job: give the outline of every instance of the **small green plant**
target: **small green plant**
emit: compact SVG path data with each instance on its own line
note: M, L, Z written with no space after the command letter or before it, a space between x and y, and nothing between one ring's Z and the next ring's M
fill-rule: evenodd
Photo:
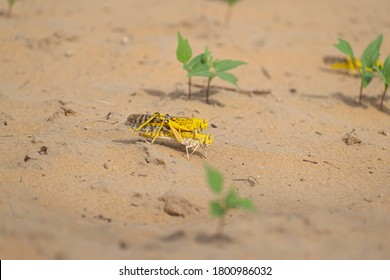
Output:
M12 12L13 7L17 0L6 0L8 1L8 6L7 15L8 19L10 16L11 18Z
M380 68L376 66L373 67L381 78L384 84L384 91L382 97L381 96L380 110L382 110L383 106L384 99L388 88L390 84L390 55L389 55L384 62L383 67Z
M238 2L240 0L223 0L226 2L231 6Z
M194 64L188 65L191 63L188 63L190 60L192 56L192 50L190 45L188 39L183 38L183 37L180 32L177 33L178 39L178 44L176 52L176 56L179 61L183 64L183 69L184 69L188 72L192 69L193 65ZM188 91L188 96L190 100L191 98L191 76L189 76L189 83L188 81L189 86Z
M231 70L241 65L246 64L246 62L239 61L235 60L223 60L215 59L214 61L210 52L206 46L205 52L199 57L194 58L194 60L200 58L200 62L196 61L194 67L189 71L188 76L198 76L207 77L208 79L206 91L206 103L209 103L209 92L211 83L214 78L217 77L230 83L236 86L238 81L236 76L226 71Z
M217 236L219 237L223 236L223 228L226 216L228 212L232 209L236 208L240 208L253 211L255 208L253 202L249 199L244 198L240 198L236 190L232 188L224 195L223 192L223 175L217 170L209 166L205 166L206 173L209 186L212 191L219 196L218 199L212 201L210 204L211 215L219 219L217 230Z
M374 67L377 63L380 55L380 49L383 37L381 34L375 40L370 43L364 51L360 60L356 58L353 52L351 45L346 41L340 38L338 43L333 45L343 53L349 58L350 58L355 69L357 69L359 75L361 80L359 96L359 104L361 104L362 98L363 88L366 88L372 80L374 76Z
M228 7L225 15L224 24L226 26L228 26L230 22L232 11L234 4L235 4L240 0L224 0L228 5Z
M187 71L187 75L189 79L188 97L191 99L191 78L196 76L203 77L207 77L208 81L206 91L206 102L209 103L209 92L211 81L216 77L229 82L236 86L237 86L237 78L233 74L226 72L241 65L246 64L246 62L230 60L213 60L210 52L207 47L206 47L204 52L191 59L192 55L192 50L188 40L183 37L179 31L178 34L178 44L176 52L176 56L179 61L183 64L183 69Z

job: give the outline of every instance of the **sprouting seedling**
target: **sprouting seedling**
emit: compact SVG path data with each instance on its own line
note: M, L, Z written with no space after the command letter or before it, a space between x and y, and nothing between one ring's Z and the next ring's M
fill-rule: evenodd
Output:
M359 75L361 80L359 96L359 104L361 104L363 89L367 87L372 80L374 76L373 71L373 67L377 64L379 57L380 53L379 52L383 37L382 35L379 35L378 38L371 42L364 51L360 60L356 58L353 52L351 45L346 41L340 38L338 44L333 45L349 58L350 58L355 69L357 69Z
M382 97L381 96L380 110L382 110L383 106L384 98L386 94L388 88L390 84L390 55L389 55L384 62L383 67L381 68L374 66L374 68L378 74L382 79L384 83L384 89Z
M177 59L183 64L183 69L187 71L187 75L189 79L189 90L188 88L189 96L189 100L191 97L191 77L198 76L203 77L207 77L208 81L206 91L206 102L209 103L209 92L211 81L216 77L218 77L233 84L233 85L237 86L237 78L233 74L226 72L244 64L246 64L246 62L230 60L213 60L211 53L206 46L204 53L200 54L195 57L191 59L192 55L192 50L188 40L183 37L179 31L178 33L178 44L176 52Z
M195 60L194 65L187 75L191 76L198 76L207 77L208 79L206 91L206 103L209 103L209 93L211 82L216 76L223 80L227 81L236 86L238 86L237 84L238 78L233 74L226 72L246 63L245 62L234 60L223 60L213 59L210 52L206 46L205 52L199 56L195 57L193 61Z
M190 45L188 39L185 39L179 31L178 34L178 44L176 52L176 56L179 61L183 64L183 69L187 71L188 75L188 86L189 84L188 91L188 98L191 99L191 77L197 75L190 75L190 72L195 73L199 72L198 71L207 69L208 71L208 66L203 63L202 62L202 58L203 54L198 55L191 60L190 60L192 56L192 50Z
M234 4L235 4L240 0L224 0L228 5L227 10L225 15L224 24L226 26L228 26L230 22L232 11Z
M188 39L183 38L183 37L180 32L177 33L178 37L178 44L176 52L176 56L179 61L183 64L183 69L184 69L188 72L191 68L188 62L189 62L192 56L192 50L190 45ZM191 97L191 76L189 76L189 80L188 84L189 84L188 92L189 100Z
M224 195L223 192L223 175L217 170L209 166L205 166L209 186L212 191L219 196L218 199L212 201L210 204L211 215L219 219L217 230L217 236L223 236L223 228L226 216L228 212L232 209L236 208L240 208L253 211L255 208L253 202L249 199L244 198L240 198L236 190L232 188Z
M12 12L13 7L17 0L7 0L8 2L8 8L7 15L8 19L10 16L11 18Z

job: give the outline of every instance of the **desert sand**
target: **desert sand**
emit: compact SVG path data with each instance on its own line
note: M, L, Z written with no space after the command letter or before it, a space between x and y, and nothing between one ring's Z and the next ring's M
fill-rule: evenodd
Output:
M385 99L383 111L378 110L383 83L377 78L365 89L362 105L358 105L359 79L333 70L322 61L325 56L337 56L341 54L333 45L340 36L350 42L359 56L368 44L380 34L384 36L381 52L382 61L390 52L390 2L386 0L350 0L330 1L291 0L275 1L243 0L234 7L229 26L223 24L227 5L220 0L142 0L77 0L59 1L30 0L15 3L12 18L6 18L7 1L0 3L0 259L390 259L390 92ZM123 125L129 114L156 113L210 119L207 131L215 137L206 159L201 148L188 160L183 146L171 144L148 144ZM195 54L201 53L207 45L215 58L241 60L249 63L232 71L238 77L239 90L270 90L271 94L261 95L216 89L211 92L210 104L206 104L204 88L193 88L193 98L188 101L186 73L176 58L177 30L188 38ZM236 209L229 213L224 226L225 238L214 238L218 221L210 215L209 202L216 197L209 189L204 170L205 163L223 172L225 189L234 186L241 196L252 199L257 209L254 213ZM206 85L205 78L194 78L195 84ZM231 86L225 82L215 79L215 86Z

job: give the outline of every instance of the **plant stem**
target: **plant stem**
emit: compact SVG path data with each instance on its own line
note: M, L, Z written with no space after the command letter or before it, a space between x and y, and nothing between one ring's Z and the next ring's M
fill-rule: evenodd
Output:
M189 96L188 94L188 99L191 99L191 77L189 77L189 83L188 81L189 86L188 90Z
M231 16L232 12L232 6L234 5L230 4L229 4L225 15L224 22L224 26L227 27L229 26Z
M361 83L360 88L359 101L359 105L361 105L362 101L363 86L363 78L361 74L360 73Z
M211 80L211 78L208 78L208 81L206 91L206 103L209 104L209 92Z
M352 58L352 62L359 75L361 81L359 97L359 105L361 105L363 89L363 79L362 70L361 72L357 65L356 60L355 58Z
M225 217L221 217L218 222L217 229L217 231L216 236L218 237L222 237L223 235L224 218Z
M383 106L384 98L388 88L388 85L385 85L384 91L382 96L380 106L380 110L384 109L383 108Z
M6 16L8 18L10 18L12 14L12 7L11 3L8 7L7 13Z

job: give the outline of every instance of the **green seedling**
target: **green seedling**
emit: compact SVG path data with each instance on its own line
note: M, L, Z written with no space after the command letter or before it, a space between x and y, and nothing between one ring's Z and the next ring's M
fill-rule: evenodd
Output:
M217 170L209 166L205 166L206 173L209 186L212 192L219 196L218 199L211 201L210 206L211 215L219 219L217 230L217 236L222 238L223 234L223 229L225 218L230 211L235 208L239 208L247 210L254 211L255 209L253 202L249 199L244 198L240 198L236 190L232 188L224 195L223 192L223 175Z
M371 42L364 51L360 60L356 58L353 52L351 45L346 41L340 38L338 44L333 45L348 57L347 58L351 60L353 66L358 72L359 76L361 80L359 96L359 104L361 104L362 98L363 88L366 88L372 80L374 76L374 67L377 63L379 58L380 52L379 52L383 37L381 34L378 38Z
M10 16L11 18L12 12L13 7L17 0L7 0L8 2L8 6L7 15L5 15L9 18Z
M188 72L192 69L193 65L193 64L189 63L190 60L192 56L192 50L190 45L188 39L183 38L183 37L180 32L177 33L178 37L178 44L176 52L176 56L179 61L183 64L183 69L184 69ZM189 86L188 91L188 96L190 100L191 98L191 76L189 76L189 83L188 81Z
M237 77L227 71L231 70L241 65L246 64L246 62L239 61L233 60L223 60L213 59L210 52L206 46L205 52L202 54L194 58L193 61L194 66L192 68L188 73L188 77L196 76L207 77L208 79L206 91L206 103L209 103L209 91L212 80L216 77L231 83L237 87Z
M384 99L388 88L390 84L390 55L389 55L384 62L383 67L381 68L374 66L374 68L383 81L384 83L384 89L382 97L381 96L380 110L382 110L383 106Z
M180 32L178 32L178 44L176 52L176 56L179 61L183 64L183 69L187 71L187 75L189 79L188 97L191 99L191 78L195 76L206 77L208 78L208 81L206 91L206 102L209 103L209 92L211 81L216 77L229 82L236 86L237 86L237 78L233 74L226 72L241 65L246 64L246 62L230 60L213 60L210 52L206 46L204 53L200 54L195 57L191 59L192 55L192 50L188 40L182 36Z
M230 22L232 11L234 4L235 4L240 0L224 0L228 5L227 10L225 15L224 24L226 26L228 26Z
M187 71L188 81L188 98L191 99L191 84L192 86L191 77L194 76L198 76L195 74L202 70L208 70L208 66L203 63L202 62L202 58L203 54L198 55L191 60L192 54L192 50L190 45L188 39L185 39L179 31L178 34L178 44L176 52L176 56L179 61L183 64L183 69ZM194 75L190 75L191 72Z

